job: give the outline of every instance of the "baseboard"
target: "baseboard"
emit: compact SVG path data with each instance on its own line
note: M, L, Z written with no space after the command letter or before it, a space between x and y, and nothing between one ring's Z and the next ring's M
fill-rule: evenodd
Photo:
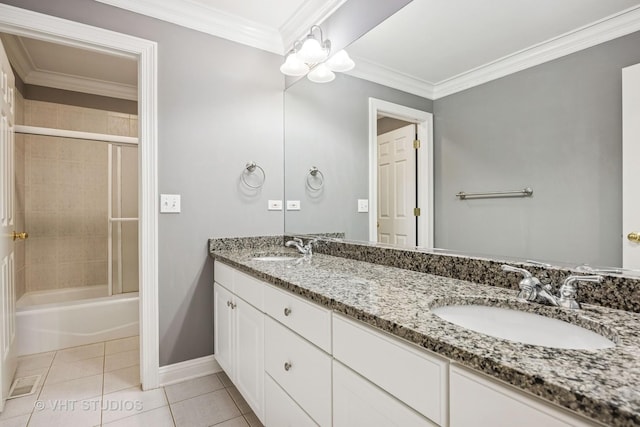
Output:
M203 376L223 371L222 369L215 359L214 354L202 357L161 367L159 369L159 385L164 386Z

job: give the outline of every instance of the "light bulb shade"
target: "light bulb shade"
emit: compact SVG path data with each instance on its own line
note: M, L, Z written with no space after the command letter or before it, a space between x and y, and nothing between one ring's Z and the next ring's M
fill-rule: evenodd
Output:
M335 74L329 69L325 63L321 63L314 68L306 77L311 81L317 83L324 83L329 82L335 79Z
M347 52L343 50L341 50L326 61L328 68L332 71L340 72L344 72L352 70L355 66L354 62L349 56Z
M296 53L292 53L287 56L285 63L280 67L280 71L284 74L290 76L303 76L309 72L309 67L302 61L298 57Z
M314 64L318 63L322 61L326 58L327 54L326 50L322 46L318 40L310 34L308 35L297 54L300 59L304 62L308 64Z

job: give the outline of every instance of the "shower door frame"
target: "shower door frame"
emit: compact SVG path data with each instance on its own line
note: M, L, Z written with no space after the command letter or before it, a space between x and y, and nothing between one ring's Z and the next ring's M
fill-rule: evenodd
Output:
M157 187L157 47L156 42L3 4L0 4L0 31L16 35L137 59L138 65L139 167L139 282L140 358L140 380L144 390L157 388L159 384L159 331L158 308L158 214L156 206L158 192Z

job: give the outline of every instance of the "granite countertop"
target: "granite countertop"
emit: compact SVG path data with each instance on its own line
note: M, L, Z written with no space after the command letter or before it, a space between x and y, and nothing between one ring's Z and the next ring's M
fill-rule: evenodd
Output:
M256 249L211 251L214 258L260 279L400 337L466 366L482 372L566 408L608 425L619 426L640 426L640 314L585 304L580 311L519 302L513 290L321 254L314 254L310 260L268 262L251 259L259 255L297 253L282 247ZM600 333L616 343L615 347L596 351L555 349L513 342L474 332L445 321L430 311L437 305L483 303L541 313L577 324Z

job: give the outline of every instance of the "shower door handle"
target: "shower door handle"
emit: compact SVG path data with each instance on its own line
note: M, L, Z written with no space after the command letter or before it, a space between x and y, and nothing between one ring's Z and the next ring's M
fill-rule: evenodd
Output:
M20 240L24 240L28 238L29 236L27 232L24 232L18 233L14 231L12 235L14 241L19 239Z

